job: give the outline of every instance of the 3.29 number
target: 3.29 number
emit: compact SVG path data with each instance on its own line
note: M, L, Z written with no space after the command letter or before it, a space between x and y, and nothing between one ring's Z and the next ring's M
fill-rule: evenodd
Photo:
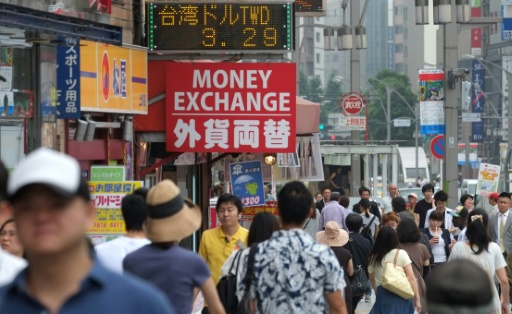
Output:
M263 42L264 47L273 47L277 45L277 32L275 28L268 27L262 30L262 32L258 33L257 29L250 27L242 29L243 39L242 47L257 47L257 40L259 36L262 36ZM202 42L203 46L208 47L214 47L218 46L222 47L226 47L226 42L218 42L216 29L212 28L204 28L202 32L203 38Z

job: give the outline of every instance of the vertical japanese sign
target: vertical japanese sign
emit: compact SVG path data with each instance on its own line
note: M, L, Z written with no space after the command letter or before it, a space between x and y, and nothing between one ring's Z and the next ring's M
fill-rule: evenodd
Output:
M124 220L121 211L121 202L125 195L130 194L135 190L143 185L141 181L125 181L119 182L97 181L89 181L88 185L91 196L95 204L96 212L93 225L87 232L89 234L98 234L102 235L115 234L124 234L126 230Z
M486 196L493 192L497 192L498 188L501 167L499 165L495 165L491 164L481 163L479 169L478 176L478 180L476 192L478 194Z
M508 113L509 95L510 93L508 89L508 77L505 70L512 72L512 56L502 56L502 67L504 70L502 72L502 84L501 89L503 93L502 98L503 99L501 109L502 124L502 128L505 132L502 133L502 140L508 140L508 133L507 131L509 126L508 123Z
M435 69L433 70L419 70L420 105L420 121L421 125L420 128L421 134L444 134L445 128L444 105L445 98L444 97L444 77L445 79L444 71Z
M295 152L296 114L296 95L294 78L296 65L283 63L197 63L192 65L187 63L169 63L167 67L166 120L167 150L175 152L221 152L268 153L273 152L278 153Z
M57 118L66 119L71 119L80 118L80 46L57 46L57 95L56 114Z
M472 90L472 112L482 114L484 111L485 100L483 92L484 88L484 80L485 70L481 62L477 60L472 60L472 82L474 87ZM472 142L482 142L484 137L484 125L483 121L479 122L472 122Z
M243 206L245 207L261 205L265 204L265 198L264 185L261 161L252 161L248 162L232 163L229 166L232 190L234 195L238 196L242 201Z

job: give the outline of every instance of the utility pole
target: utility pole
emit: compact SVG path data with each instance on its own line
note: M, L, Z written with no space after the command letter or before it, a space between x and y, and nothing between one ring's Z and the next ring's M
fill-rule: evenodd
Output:
M356 49L351 49L350 54L350 86L352 92L360 92L360 50ZM351 167L352 181L350 187L351 195L357 197L358 195L358 190L361 184L361 156L353 153L351 163ZM360 1L350 1L350 11L352 31L354 35L354 29L361 13L360 10ZM360 131L351 131L352 144L360 144ZM374 182L376 182L376 178L374 176Z

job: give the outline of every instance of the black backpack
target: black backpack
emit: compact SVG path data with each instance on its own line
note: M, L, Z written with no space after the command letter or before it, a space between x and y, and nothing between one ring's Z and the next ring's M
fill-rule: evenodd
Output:
M237 287L237 278L239 262L240 257L242 250L238 250L230 267L228 274L220 278L220 279L217 285L217 291L220 299L227 313L236 313L238 306L238 300L236 295ZM236 263L235 274L232 273L233 268Z
M370 221L368 225L363 225L363 227L360 233L363 236L370 241L373 246L374 243L374 237L373 237L371 228L372 224L376 217L375 214Z

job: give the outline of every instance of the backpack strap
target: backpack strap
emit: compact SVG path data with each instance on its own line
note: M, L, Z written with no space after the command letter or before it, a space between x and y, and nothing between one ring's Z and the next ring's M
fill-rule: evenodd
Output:
M366 226L371 227L372 224L376 217L376 215L373 215L373 216L368 225Z
M250 287L254 278L254 265L256 252L258 247L258 243L253 243L250 248L250 250L248 259L248 263L246 273L243 282L245 286L245 292L248 293L250 289Z
M235 264L236 264L235 274L238 274L239 262L240 257L242 250L239 249L235 255L234 259L231 265L229 270L228 275L232 273L231 272Z

